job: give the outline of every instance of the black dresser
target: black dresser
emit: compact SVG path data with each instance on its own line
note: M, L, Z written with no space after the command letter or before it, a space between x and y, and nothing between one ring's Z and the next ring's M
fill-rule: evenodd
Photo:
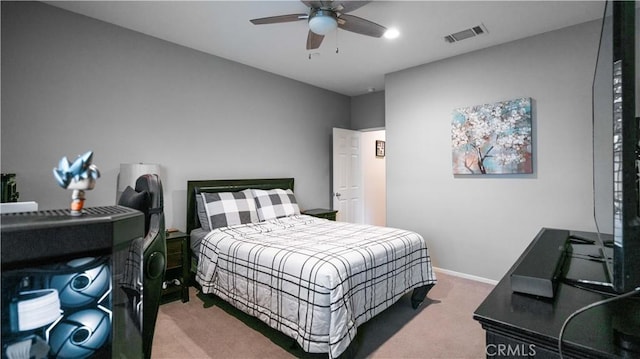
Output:
M558 358L558 337L564 321L577 310L592 303L611 297L611 295L580 288L575 286L572 280L585 279L600 281L606 280L603 263L594 260L590 255L598 255L598 247L586 244L571 244L572 253L567 257L562 277L558 282L553 299L512 292L510 276L526 256L533 252L538 241L533 241L518 260L474 313L474 319L478 321L486 332L486 358ZM640 352L634 352L623 349L618 339L617 330L640 332L640 298L624 299L590 309L574 317L566 328L563 337L562 354L564 358L640 358ZM581 232L570 232L581 237L596 239L595 233Z

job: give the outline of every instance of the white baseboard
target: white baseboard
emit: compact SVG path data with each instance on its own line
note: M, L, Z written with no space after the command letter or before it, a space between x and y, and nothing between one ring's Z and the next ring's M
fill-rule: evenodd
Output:
M432 268L437 272L441 272L445 274L458 277L476 281L484 283L493 285L497 285L498 281L489 279L487 278L476 276L464 273L454 271L435 267Z

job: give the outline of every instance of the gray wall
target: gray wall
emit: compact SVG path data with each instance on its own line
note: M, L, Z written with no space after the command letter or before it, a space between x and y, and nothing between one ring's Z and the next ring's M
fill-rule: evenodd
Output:
M387 75L385 91L350 98L42 4L2 2L2 73L1 171L17 173L21 200L37 200L43 209L67 207L71 194L56 185L50 172L62 156L73 158L91 148L102 175L95 190L89 192L87 206L110 205L115 201L116 179L120 162L154 162L162 164L168 226L183 228L187 179L295 176L297 192L302 207L327 207L330 202L331 128L386 128L387 154L387 225L416 230L427 239L436 266L491 279L500 278L542 226L592 230L591 151L591 85L599 27L596 21ZM533 97L534 125L534 175L453 178L451 166L450 123L453 108L521 97ZM307 112L317 101L330 104L317 111Z
M95 189L87 193L87 206L111 205L115 203L116 181L120 163L143 162L162 164L167 225L185 229L186 180L194 179L295 176L298 200L303 208L330 206L331 127L349 128L350 101L348 97L317 88L40 3L2 2L2 79L1 172L16 173L20 200L36 200L42 209L68 207L71 192L58 187L51 172L63 155L72 159L88 150L94 150L94 162L102 173ZM324 103L321 110L313 104Z
M379 91L358 96L351 97L351 129L355 130L379 128L385 128L385 91Z
M436 266L450 270L495 280L500 279L542 227L566 228L580 230L595 230L593 218L592 172L591 85L595 64L600 24L596 21L386 75L387 200L387 225L415 230L426 238ZM459 177L452 176L451 129L452 110L456 108L530 96L533 100L534 175Z

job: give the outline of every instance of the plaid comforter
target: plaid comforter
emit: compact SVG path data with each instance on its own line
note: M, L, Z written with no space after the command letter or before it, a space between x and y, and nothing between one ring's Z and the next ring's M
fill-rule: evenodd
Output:
M344 351L356 334L358 326L390 306L411 289L436 282L425 242L419 234L401 229L336 222L304 215L297 215L263 222L220 228L211 231L201 244L196 278L204 293L214 293L237 308L260 319L272 327L295 339L305 351L312 353L329 353L329 357L336 357Z

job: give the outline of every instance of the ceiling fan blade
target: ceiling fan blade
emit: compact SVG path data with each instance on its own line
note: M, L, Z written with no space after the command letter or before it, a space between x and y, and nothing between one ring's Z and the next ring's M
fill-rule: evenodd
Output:
M304 20L308 18L308 14L290 14L286 15L283 15L253 19L249 21L255 25L268 24L299 21L300 20Z
M306 49L309 50L315 49L319 48L324 38L324 35L319 35L311 31L309 31L307 40Z
M355 16L346 14L342 14L338 19L338 27L342 29L364 35L375 37L379 37L383 36L386 30L385 27L365 19Z
M372 1L335 1L334 4L333 8L334 10L344 14L355 10L371 2Z

